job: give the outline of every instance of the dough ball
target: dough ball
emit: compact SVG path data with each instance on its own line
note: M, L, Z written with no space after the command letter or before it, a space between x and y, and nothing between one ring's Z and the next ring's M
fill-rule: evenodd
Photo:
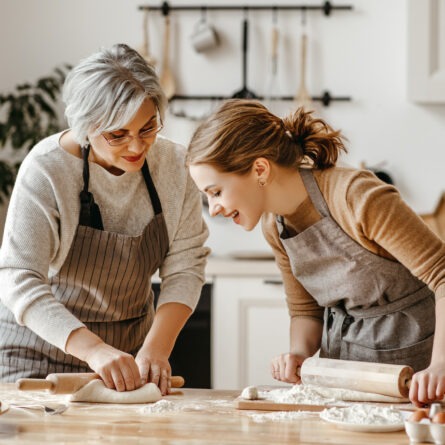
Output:
M241 398L249 400L254 400L258 399L258 389L254 386L249 386L245 388L244 388L241 393Z
M74 402L110 403L123 404L152 403L160 400L162 396L158 386L153 383L148 383L138 389L131 391L120 392L106 387L101 379L94 379L75 393L70 396L69 401Z

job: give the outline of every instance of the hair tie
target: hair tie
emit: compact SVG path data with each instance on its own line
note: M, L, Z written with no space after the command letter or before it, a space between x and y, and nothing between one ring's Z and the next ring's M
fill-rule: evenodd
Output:
M286 130L285 132L288 137L296 144L301 146L304 150L305 138L305 137L301 135L297 135L293 134L290 130Z

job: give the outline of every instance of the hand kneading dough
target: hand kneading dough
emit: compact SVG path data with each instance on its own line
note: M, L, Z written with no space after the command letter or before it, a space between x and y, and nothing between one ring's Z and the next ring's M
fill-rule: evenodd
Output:
M69 401L74 402L112 403L123 404L130 404L155 402L161 399L162 396L158 386L153 383L148 383L138 389L131 391L120 392L106 387L101 379L94 379L75 393L70 396Z

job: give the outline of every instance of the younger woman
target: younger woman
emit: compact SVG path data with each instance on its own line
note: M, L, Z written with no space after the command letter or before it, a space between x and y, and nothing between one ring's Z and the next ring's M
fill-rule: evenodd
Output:
M394 187L384 183L369 171L337 167L336 162L345 147L340 133L302 109L283 119L271 114L260 102L249 100L229 100L198 127L190 143L188 161L191 175L200 190L208 195L211 216L222 214L248 230L254 229L261 217L265 237L272 247L283 276L288 307L291 318L290 351L274 359L270 368L275 379L298 384L297 368L319 349L321 357L410 365L416 370L410 390L410 399L417 404L443 398L445 387L445 245L404 202Z

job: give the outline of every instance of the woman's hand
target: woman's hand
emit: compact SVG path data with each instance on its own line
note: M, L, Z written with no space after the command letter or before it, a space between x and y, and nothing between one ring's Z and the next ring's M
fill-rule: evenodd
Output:
M270 368L272 376L274 379L288 383L296 384L302 382L297 372L306 357L296 354L286 353L276 357L272 359Z
M136 361L143 384L150 382L155 383L160 389L163 396L170 392L171 384L171 368L167 357L158 356L157 354L151 354L148 348L143 347L138 353L136 357Z
M121 351L103 342L101 342L89 349L85 356L85 360L88 364L102 379L107 387L119 391L130 391L139 388L142 384L139 369L133 356L127 353Z
M417 406L421 406L435 401L442 400L445 393L445 362L431 364L426 370L415 373L412 379L409 394L410 400Z
M132 355L121 351L107 344L99 337L84 326L72 332L67 340L66 347L66 352L86 362L102 379L107 387L119 391L127 391L136 389L142 385L138 367Z

